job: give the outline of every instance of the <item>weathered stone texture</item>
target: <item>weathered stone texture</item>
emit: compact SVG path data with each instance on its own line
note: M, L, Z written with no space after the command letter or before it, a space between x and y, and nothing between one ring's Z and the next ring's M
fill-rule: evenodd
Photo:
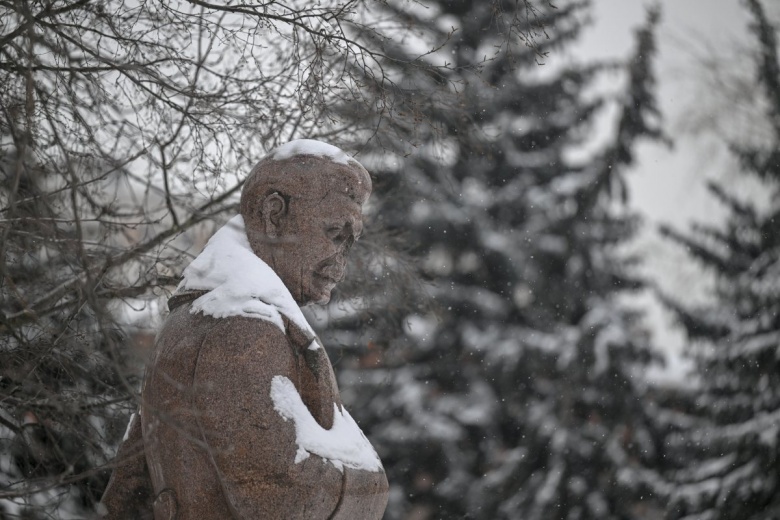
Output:
M332 367L324 348L309 348L316 337L284 316L284 331L269 321L242 316L220 318L190 313L192 302L206 291L177 293L169 302L171 313L161 331L145 377L140 418L132 427L117 456L118 464L102 502L110 519L150 518L153 510L155 519L202 520L235 518L256 519L380 519L387 503L388 484L383 470L369 471L337 466L315 454L297 463L296 425L280 416L270 397L272 377L282 375L293 383L306 407L319 425L329 430L334 422L334 406L343 409ZM299 305L329 300L331 288L343 277L348 250L363 228L359 210L370 192L370 178L358 163L337 164L322 157L297 156L280 161L262 160L247 183L241 207L252 251L276 272Z

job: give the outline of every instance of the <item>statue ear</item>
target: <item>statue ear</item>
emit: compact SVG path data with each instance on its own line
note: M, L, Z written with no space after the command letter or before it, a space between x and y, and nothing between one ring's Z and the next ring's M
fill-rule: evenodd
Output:
M265 228L266 235L272 238L276 238L280 234L282 221L287 212L287 201L278 193L275 192L263 198L261 211L263 221Z

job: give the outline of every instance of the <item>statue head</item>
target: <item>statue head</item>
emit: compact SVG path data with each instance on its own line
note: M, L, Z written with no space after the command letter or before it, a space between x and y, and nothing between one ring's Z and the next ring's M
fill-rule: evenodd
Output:
M336 284L344 278L348 252L362 231L362 206L369 197L372 185L369 175L365 168L336 147L312 140L296 140L273 150L255 166L246 181L241 195L240 212L244 220L249 242L255 254L267 263L282 280L298 304L302 306L312 303L327 303Z

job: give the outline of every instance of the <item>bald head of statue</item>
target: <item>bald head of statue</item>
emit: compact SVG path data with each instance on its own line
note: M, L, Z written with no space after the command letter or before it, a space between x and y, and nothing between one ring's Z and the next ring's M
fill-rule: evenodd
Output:
M246 181L241 195L240 212L243 217L249 242L255 254L268 264L281 279L299 305L329 302L334 286L343 279L349 250L362 231L362 207L370 195L372 186L370 176L364 167L337 148L317 141L297 140L286 144L272 151L254 167Z

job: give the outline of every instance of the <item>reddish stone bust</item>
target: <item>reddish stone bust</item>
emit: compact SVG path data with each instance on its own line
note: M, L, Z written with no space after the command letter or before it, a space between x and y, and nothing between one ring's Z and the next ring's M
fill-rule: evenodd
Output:
M387 500L387 481L379 457L342 405L332 367L323 347L299 310L302 305L327 302L335 285L343 278L348 251L362 231L361 208L372 188L366 169L334 147L314 141L293 141L271 153L251 172L242 193L240 214L214 235L201 255L185 270L182 284L169 302L171 313L160 333L144 380L140 418L131 420L126 438L117 455L118 463L102 501L105 515L112 519L146 518L163 519L381 519Z
M245 222L249 241L255 254L266 261L279 276L300 306L312 303L328 303L331 289L343 278L348 250L362 231L361 207L371 192L371 180L365 169L353 160L344 165L321 156L298 156L278 160L263 161L255 167L242 193L241 212Z

